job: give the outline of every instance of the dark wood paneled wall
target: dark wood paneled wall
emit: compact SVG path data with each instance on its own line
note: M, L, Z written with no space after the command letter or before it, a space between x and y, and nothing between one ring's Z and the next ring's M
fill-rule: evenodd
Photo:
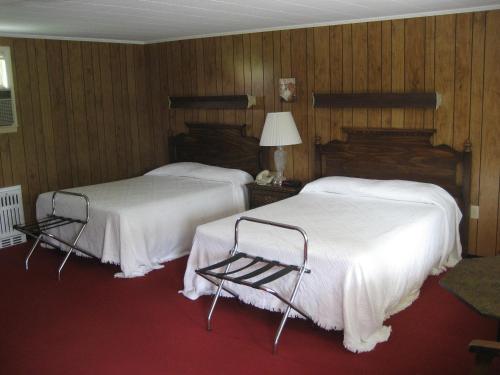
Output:
M304 143L293 147L288 160L286 175L308 181L313 173L313 140L320 135L323 142L342 137L341 127L346 126L436 128L435 144L448 144L461 151L465 140L470 139L473 146L473 169L472 204L480 204L480 220L471 220L470 249L480 255L500 254L499 186L500 182L500 118L499 110L500 73L500 12L473 13L270 32L170 42L146 46L146 54L151 63L151 76L156 77L151 86L154 129L167 126L177 133L184 130L184 122L203 121L249 124L251 135L260 136L266 111L292 111ZM436 91L442 94L443 102L439 109L335 108L312 108L311 92L413 92ZM258 96L258 105L250 110L166 110L167 95L225 95L246 93ZM291 104L280 102L277 83L280 77L295 77L297 82L297 101Z
M26 218L30 221L33 217L36 198L39 193L51 190L110 181L138 175L157 165L166 163L168 153L166 147L166 130L154 128L152 118L155 114L151 105L151 80L158 81L157 77L152 78L144 46L134 45L29 39L0 38L0 45L11 45L15 80L16 96L20 127L17 133L0 134L0 186L22 185Z
M0 134L0 186L22 184L27 217L31 219L37 194L48 190L108 181L140 174L167 161L167 137L169 130L178 133L184 131L184 122L202 121L249 124L250 134L259 137L266 111L292 111L304 143L291 148L286 175L308 181L313 175L313 140L318 134L323 142L342 137L341 127L348 126L436 128L435 144L446 143L460 150L468 137L473 145L472 203L481 205L480 220L471 220L470 249L480 255L500 254L500 146L500 96L500 11L441 16L197 39L141 46L99 43L0 38L0 44L12 46L20 126L16 134ZM415 91L439 91L444 97L440 109L312 108L311 92L411 92ZM248 93L258 97L258 105L249 110L167 110L167 95L227 95ZM282 77L296 77L298 90L296 103L281 103L278 93L278 80Z

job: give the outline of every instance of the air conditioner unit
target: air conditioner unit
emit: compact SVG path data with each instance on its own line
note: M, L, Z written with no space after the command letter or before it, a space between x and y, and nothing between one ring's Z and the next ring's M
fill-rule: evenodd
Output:
M18 224L24 224L24 213L23 208L21 186L17 184L17 186L8 187L0 189L0 249L10 246L26 242L26 236L23 234L13 229L13 225Z

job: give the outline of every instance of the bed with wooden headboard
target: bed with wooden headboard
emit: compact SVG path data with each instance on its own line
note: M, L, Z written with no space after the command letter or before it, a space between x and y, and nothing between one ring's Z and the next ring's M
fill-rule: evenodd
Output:
M88 196L90 203L90 220L78 241L79 248L104 262L119 264L122 271L120 276L130 277L141 276L158 267L164 262L186 254L190 249L195 230L198 225L242 211L246 208L246 184L252 182L255 175L261 168L261 154L258 139L245 136L245 125L187 124L188 133L169 137L171 163L137 177L103 184L67 189ZM66 197L57 198L57 210L71 217L81 210L82 203ZM51 213L52 196L50 192L41 195L37 203L37 215L39 219ZM74 227L57 228L59 238L71 243L75 232ZM179 163L175 162L198 162L194 163Z
M326 144L321 144L320 140L316 139L316 159L315 174L316 178L327 176L342 176L386 180L397 179L431 183L442 187L454 197L463 215L461 226L461 241L464 254L467 248L469 216L471 163L471 144L467 141L464 145L464 151L457 151L446 145L433 146L430 139L435 133L434 129L343 128L343 132L347 135L347 141L334 140Z
M455 265L460 259L460 247L457 230L460 214L451 193L466 214L470 168L470 152L457 152L446 146L432 146L429 140L434 130L384 129L344 129L348 136L346 141L335 141L316 147L316 177L334 177L317 179L307 184L298 195L248 211L243 214L261 220L260 224L248 223L240 225L238 232L242 239L238 245L238 251L248 252L254 256L294 265L306 258L311 273L304 275L294 303L323 329L344 330L344 346L351 351L369 351L389 338L390 328L383 324L387 317L407 307L414 300L428 275L435 274ZM198 276L195 271L220 262L234 245L235 223L241 213L198 227L184 277L184 294L191 299L215 292L210 283ZM273 311L284 311L284 305L272 297L237 283L231 283L230 288L243 302ZM308 239L308 246L304 246L300 238L280 230L264 221L272 221L301 228ZM275 280L265 286L288 296L292 288L291 277ZM258 264L244 272L265 272L265 266ZM449 194L434 185L442 186Z

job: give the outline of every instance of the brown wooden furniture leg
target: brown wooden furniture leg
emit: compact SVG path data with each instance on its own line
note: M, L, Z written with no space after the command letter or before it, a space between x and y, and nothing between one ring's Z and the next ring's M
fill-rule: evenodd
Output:
M475 365L472 371L472 374L488 374L489 367L492 361L496 356L500 355L500 342L483 340L473 340L469 345L469 351L475 353Z

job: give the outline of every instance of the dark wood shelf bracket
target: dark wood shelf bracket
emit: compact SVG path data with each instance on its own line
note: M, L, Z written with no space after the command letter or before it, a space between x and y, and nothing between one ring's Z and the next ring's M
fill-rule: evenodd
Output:
M433 108L437 109L441 103L441 95L436 92L430 92L428 93L352 93L348 94L344 93L337 93L327 94L313 93L313 107L317 108L332 107L352 107L375 108Z
M170 109L183 108L219 109L245 109L250 108L256 104L256 100L255 96L249 95L227 95L225 96L192 96L188 97L172 96L168 96L168 105Z

